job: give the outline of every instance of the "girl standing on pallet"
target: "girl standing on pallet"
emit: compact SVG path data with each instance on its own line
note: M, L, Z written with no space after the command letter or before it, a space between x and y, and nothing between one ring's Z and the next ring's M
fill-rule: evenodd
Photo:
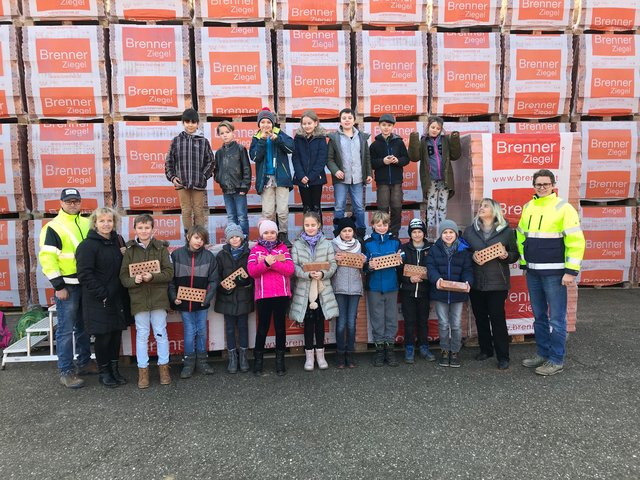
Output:
M421 162L419 167L423 199L427 204L426 219L429 240L434 241L437 237L439 226L445 219L447 215L447 201L454 196L454 176L451 162L460 158L461 154L460 135L455 131L446 136L443 124L443 118L436 116L432 116L428 118L425 134L421 138L418 132L411 132L408 151L411 162Z
M294 183L298 186L303 206L303 212L311 211L316 212L321 220L321 200L323 185L327 183L325 170L328 151L325 129L319 125L319 118L314 111L309 110L303 113L300 124L294 139L294 150L292 156L292 161L294 169Z
M310 211L303 215L303 231L293 244L292 257L295 268L296 284L289 316L291 320L304 324L305 351L306 359L304 367L305 371L314 371L314 349L319 369L328 369L328 364L325 359L324 352L325 319L331 319L338 316L338 305L335 298L330 280L336 271L337 267L331 242L325 238L321 230L321 223L318 214ZM309 271L305 271L304 266L312 262L326 263L324 267Z

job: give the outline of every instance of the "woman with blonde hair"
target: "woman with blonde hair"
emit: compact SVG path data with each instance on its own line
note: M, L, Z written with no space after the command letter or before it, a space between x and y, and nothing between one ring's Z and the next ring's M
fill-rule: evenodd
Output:
M468 243L473 254L474 283L470 291L470 299L477 327L480 352L475 359L481 361L492 357L495 349L499 369L503 370L509 368L509 342L505 311L505 303L510 285L510 264L516 262L519 257L514 230L510 227L503 215L501 205L493 199L485 198L481 201L477 214L471 225L464 230L463 239ZM482 264L477 251L499 243L504 247L504 253L498 257Z
M106 207L95 209L90 218L90 228L86 239L79 244L76 253L78 277L82 290L82 310L85 327L88 333L95 336L95 352L100 374L99 381L106 387L112 388L128 383L120 374L118 366L122 331L128 327L130 314L128 310L127 293L120 281L119 276L125 242L117 232L120 217L113 209Z

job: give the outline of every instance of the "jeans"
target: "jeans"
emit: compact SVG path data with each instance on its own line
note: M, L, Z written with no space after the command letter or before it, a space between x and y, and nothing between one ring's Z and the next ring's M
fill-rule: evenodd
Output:
M339 311L339 315L336 320L336 344L338 352L355 352L355 338L357 310L360 299L360 295L354 295L336 294L335 297L338 304Z
M444 351L449 351L455 353L460 352L462 340L461 323L461 315L463 302L447 303L436 301L435 306L438 319L440 348Z
M84 328L84 324L82 319L81 296L82 291L80 285L66 285L66 288L69 293L69 298L63 301L56 297L55 300L57 311L57 326L55 334L57 354L58 358L58 368L61 375L73 373L75 370L73 354L73 335L75 332L76 352L78 356L77 364L80 366L86 365L90 360L90 339Z
M397 237L401 226L402 205L403 197L402 183L396 184L377 184L377 205L379 210L390 214L390 224L389 231Z
M150 327L152 327L156 343L158 358L158 365L164 365L169 363L169 344L167 330L166 328L167 324L166 319L167 315L166 311L162 309L157 310L140 312L135 315L136 337L136 355L138 368L147 368L149 363L148 348L148 340L150 332Z
M393 291L384 293L372 291L367 291L367 296L369 319L371 326L373 341L376 343L384 342L395 343L398 327L397 291Z
M364 205L363 204L363 183L353 184L345 184L341 182L335 182L334 186L335 208L334 217L339 219L344 217L347 195L349 193L354 214L356 222L356 229L366 229Z
M194 225L205 226L205 213L204 209L205 191L192 189L183 189L185 188L177 190L179 198L182 214L183 227L186 232Z
M561 284L563 274L553 275L541 275L529 269L526 274L526 279L530 297L530 303L532 307L534 316L534 330L538 354L557 365L563 365L564 361L567 330L566 316L567 302L567 288Z
M237 328L239 344L240 348L248 348L248 314L238 315L239 316L228 315L224 315L225 330L227 347L228 350L232 350L236 349L236 325Z
M402 291L401 296L401 305L404 321L405 336L404 341L405 346L414 344L416 336L416 326L417 328L417 343L419 346L424 345L428 345L428 326L429 306L430 302L428 296L416 298L413 294L408 294Z
M469 294L477 328L479 345L482 352L488 355L493 355L494 349L498 360L509 360L509 339L504 307L508 292L507 290L489 291L480 291L472 288Z
M206 353L207 351L206 341L207 335L207 320L208 310L204 309L190 312L186 311L181 311L181 316L183 321L184 331L184 355L194 355L194 353Z
M246 237L249 235L249 227L247 209L247 196L237 193L233 194L223 194L228 223L233 223L240 226Z

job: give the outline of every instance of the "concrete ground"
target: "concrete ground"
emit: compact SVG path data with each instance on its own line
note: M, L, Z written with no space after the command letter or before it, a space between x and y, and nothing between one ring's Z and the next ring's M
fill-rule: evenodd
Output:
M565 372L545 379L520 366L520 360L534 352L534 345L516 345L511 348L512 367L506 372L498 372L493 359L482 362L472 360L478 349L463 349L461 369L444 368L422 361L396 368L373 368L369 363L370 353L357 356L361 366L353 370L302 371L303 358L288 360L289 374L281 378L273 374L273 359L267 361L268 376L257 379L250 374L225 375L223 362L213 362L217 373L210 377L198 376L161 387L154 369L151 388L143 392L135 387L136 368L122 369L132 384L111 390L98 385L97 378L90 378L88 387L73 392L59 385L54 364L10 364L0 374L0 469L3 479L106 479L313 478L558 479L640 479L640 347L640 290L580 290L577 333L570 336Z

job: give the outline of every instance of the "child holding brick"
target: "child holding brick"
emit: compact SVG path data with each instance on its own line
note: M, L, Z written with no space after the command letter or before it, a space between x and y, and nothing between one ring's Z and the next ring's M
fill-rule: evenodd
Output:
M194 225L205 226L205 212L204 207L207 182L212 175L214 166L214 156L209 142L199 128L199 119L197 111L190 107L183 112L182 119L184 130L172 140L165 164L165 176L174 186L178 192L182 215L183 226L185 233Z

